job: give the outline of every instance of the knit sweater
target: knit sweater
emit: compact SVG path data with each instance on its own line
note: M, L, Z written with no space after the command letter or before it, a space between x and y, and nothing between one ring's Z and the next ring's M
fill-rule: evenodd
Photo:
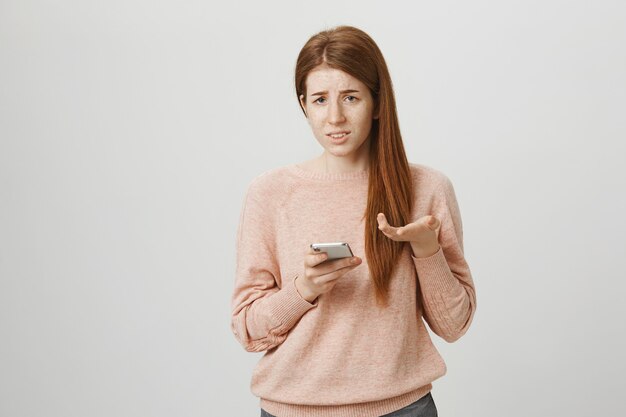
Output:
M410 163L415 195L411 223L426 215L433 215L441 221L438 252L426 258L416 258L407 242L390 281L388 308L378 307L364 249L364 214L368 190L368 170L345 173L324 173L305 170L296 164L274 168L255 177L249 184L242 206L236 240L237 257L235 283L231 301L232 309L231 328L235 337L247 352L265 352L255 367L250 385L252 393L260 399L260 406L277 417L377 417L402 408L430 392L433 381L446 374L447 366L430 339L424 320L433 332L448 342L454 342L468 331L476 309L475 288L469 267L464 257L462 223L458 204L450 179L440 171L422 164ZM302 298L293 281L304 273L304 258L313 242L348 242L355 255L364 259L361 264L344 275L329 292L321 294L311 303Z

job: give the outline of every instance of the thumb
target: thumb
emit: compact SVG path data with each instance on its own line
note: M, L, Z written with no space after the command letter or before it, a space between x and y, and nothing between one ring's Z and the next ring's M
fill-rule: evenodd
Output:
M427 222L427 225L433 230L437 228L439 224L439 221L436 217L432 216L431 215Z

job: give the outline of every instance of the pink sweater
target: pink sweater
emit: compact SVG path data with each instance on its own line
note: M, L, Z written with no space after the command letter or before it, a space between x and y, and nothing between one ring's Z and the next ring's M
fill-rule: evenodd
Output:
M439 240L442 249L428 258L415 258L408 242L390 283L390 306L386 309L377 307L364 250L364 223L361 219L367 200L368 171L336 174L307 171L294 164L266 171L251 181L243 203L237 234L237 258L235 284L232 299L232 331L245 350L252 352L265 351L255 368L251 382L251 392L260 398L260 406L277 417L376 417L398 410L427 394L432 388L432 382L446 373L446 364L434 346L424 320L433 332L448 342L454 342L468 331L476 309L475 286L463 252L461 216L451 180L441 172L425 165L410 163L416 194L411 222L431 213L442 222ZM293 281L304 269L304 257L312 242L348 242L353 250L364 262L341 278L333 289L310 303L300 296Z

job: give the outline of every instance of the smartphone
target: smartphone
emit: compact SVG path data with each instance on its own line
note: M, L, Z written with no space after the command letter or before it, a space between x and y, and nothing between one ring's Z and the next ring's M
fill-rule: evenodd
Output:
M345 258L354 256L352 251L348 243L342 242L337 242L333 243L314 243L309 246L316 252L325 252L329 255L325 262L337 259Z

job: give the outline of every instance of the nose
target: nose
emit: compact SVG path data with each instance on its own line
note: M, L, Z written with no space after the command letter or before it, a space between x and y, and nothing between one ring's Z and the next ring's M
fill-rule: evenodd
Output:
M329 123L336 124L344 121L345 119L343 111L342 106L336 102L332 102L329 104L329 108L328 119Z

